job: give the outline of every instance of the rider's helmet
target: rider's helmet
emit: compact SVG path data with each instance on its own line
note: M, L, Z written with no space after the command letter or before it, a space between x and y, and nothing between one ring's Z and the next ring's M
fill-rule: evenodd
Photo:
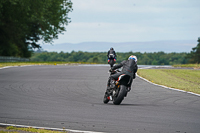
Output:
M110 49L111 50L113 50L112 46Z
M128 59L128 60L133 59L137 64L137 57L133 55L131 55Z

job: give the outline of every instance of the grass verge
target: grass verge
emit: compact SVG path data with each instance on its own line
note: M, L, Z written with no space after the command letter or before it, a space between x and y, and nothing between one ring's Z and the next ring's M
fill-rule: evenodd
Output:
M200 64L176 64L178 65L173 65L173 67L180 67L189 68L200 69Z
M21 128L10 126L6 127L6 130L4 130L0 131L0 133L24 133L28 132L37 133L69 133L66 131L58 131L50 130L42 129L30 128L32 127L26 128ZM23 131L25 132L20 132Z
M139 69L137 73L138 73L138 75L154 83L161 85L167 86L171 88L174 88L187 91L189 92L193 92L199 94L200 94L200 70L196 70L180 69Z
M93 64L95 63L80 62L0 62L0 68L8 66L17 66L32 65L72 65L87 64Z

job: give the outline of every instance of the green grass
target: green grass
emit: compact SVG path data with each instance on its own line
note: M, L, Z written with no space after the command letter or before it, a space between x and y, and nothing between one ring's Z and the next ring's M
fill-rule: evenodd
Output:
M10 131L0 131L0 133L20 133L20 131L24 131L38 133L68 133L65 131L57 131L42 129L37 129L29 127L30 128L19 128L11 126L10 126L6 128L6 129Z
M170 87L170 88L174 88L187 91L196 93L200 94L200 70L196 70L180 69L139 69L137 73L138 73L138 75L152 82L160 85L164 85Z
M173 67L182 67L189 68L200 69L200 64L176 64L178 65L173 65Z
M18 133L20 132L12 131L0 131L0 133Z
M8 66L17 66L32 65L72 65L87 64L96 64L94 63L80 62L0 62L0 68Z
M0 131L0 133L18 133L20 132L12 131Z

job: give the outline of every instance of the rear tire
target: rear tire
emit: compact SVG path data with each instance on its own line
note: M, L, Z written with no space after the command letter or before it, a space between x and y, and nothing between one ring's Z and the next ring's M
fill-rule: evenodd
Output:
M126 86L122 85L120 85L120 89L118 95L117 96L113 98L113 102L115 105L119 105L121 103L125 96L127 92L126 90Z
M110 63L110 67L113 67L114 63L114 60L112 58L109 63Z

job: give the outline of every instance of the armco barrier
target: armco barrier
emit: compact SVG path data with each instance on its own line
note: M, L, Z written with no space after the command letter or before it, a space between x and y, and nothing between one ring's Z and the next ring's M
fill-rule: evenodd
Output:
M14 57L0 56L0 57L0 62L28 62L31 60L27 58L25 58Z

